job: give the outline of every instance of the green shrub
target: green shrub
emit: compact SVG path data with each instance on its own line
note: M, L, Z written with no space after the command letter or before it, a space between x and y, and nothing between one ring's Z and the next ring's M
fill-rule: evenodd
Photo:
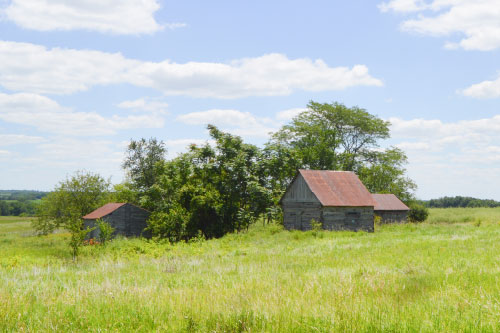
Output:
M424 206L419 204L413 204L411 205L410 206L410 211L408 215L408 220L411 222L417 223L422 222L426 220L429 214L429 210Z
M98 240L103 246L107 245L105 244L112 239L115 228L113 228L108 222L101 220L103 219L99 219L96 221L99 232Z
M67 227L71 234L71 237L69 242L69 246L71 247L73 259L75 261L79 253L79 248L82 246L87 235L89 233L95 229L95 227L91 228L84 228L83 221L80 219L73 219L68 225Z
M323 230L322 226L322 222L318 221L315 219L311 219L310 221L311 229L314 231L319 231Z
M180 206L177 206L170 209L167 213L163 212L156 212L152 214L148 221L148 229L152 234L152 236L158 239L166 239L171 242L176 242L182 240L187 240L198 235L195 229L190 226L191 220L191 214L185 209Z

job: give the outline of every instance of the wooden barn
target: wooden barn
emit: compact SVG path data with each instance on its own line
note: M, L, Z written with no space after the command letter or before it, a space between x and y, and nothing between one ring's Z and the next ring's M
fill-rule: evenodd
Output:
M115 230L115 235L122 235L127 237L150 236L143 231L147 226L146 222L150 215L149 211L128 203L108 203L83 217L85 227L96 227L96 219L101 219L109 223ZM99 229L95 229L86 237L91 238L98 238L99 233Z
M314 219L322 224L323 229L332 230L357 230L374 231L374 200L372 196L354 172L340 171L299 170L297 175L287 189L280 201L283 211L285 229L311 230L310 220Z
M401 223L407 221L408 214L410 209L393 194L372 194L375 201L374 213L381 217L381 223Z

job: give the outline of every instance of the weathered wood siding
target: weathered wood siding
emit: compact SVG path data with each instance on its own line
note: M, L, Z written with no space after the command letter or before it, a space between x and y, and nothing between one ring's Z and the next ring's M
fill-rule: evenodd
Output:
M314 194L310 189L301 174L299 174L292 184L288 187L287 191L283 197L282 202L314 202L319 204L318 200Z
M284 227L288 230L310 230L312 218L322 223L323 228L327 230L362 230L374 232L374 222L373 207L323 207L312 191L309 188L301 175L299 175L287 190L281 201L283 212L283 217Z
M127 204L120 207L111 213L103 217L102 219L110 224L115 230L115 235L122 235L128 237L140 237L138 236L150 237L150 234L143 231L147 226L146 222L150 214L149 212L140 208L130 204ZM84 220L84 225L87 227L92 227L96 226L96 220ZM98 238L99 234L99 230L95 228L88 236L88 238Z
M299 174L297 177L287 190L281 201L283 212L285 228L289 230L295 229L300 230L310 230L311 226L310 221L313 219L320 221L321 217L321 205L319 201L309 188L303 177Z
M376 210L375 214L381 217L381 223L403 223L407 222L408 212L409 211L400 211Z
M373 207L324 207L322 210L322 216L323 228L327 230L351 230L355 231L362 230L372 232L374 231L374 216Z

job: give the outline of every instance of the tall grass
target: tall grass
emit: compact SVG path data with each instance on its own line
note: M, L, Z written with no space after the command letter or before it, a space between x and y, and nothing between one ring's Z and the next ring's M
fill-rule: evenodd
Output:
M56 234L45 237L29 236L27 222L0 223L0 331L163 331L268 332L393 331L424 332L447 331L500 331L500 224L484 223L477 227L474 222L457 224L431 223L380 226L375 233L310 231L306 232L287 232L276 226L255 226L245 233L228 235L220 239L176 244L156 243L138 239L117 239L105 248L90 246L84 248L82 256L74 264L66 244L68 235Z
M500 206L495 208L436 208L430 209L430 214L427 220L428 223L466 223L470 222L479 223L500 223Z

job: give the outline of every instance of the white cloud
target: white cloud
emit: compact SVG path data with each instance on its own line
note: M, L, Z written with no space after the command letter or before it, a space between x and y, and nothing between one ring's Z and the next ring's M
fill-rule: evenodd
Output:
M378 6L381 11L384 12L393 11L406 13L420 11L425 9L425 3L420 0L394 0L387 3L383 3Z
M495 80L488 80L475 84L474 84L467 88L462 91L463 95L475 98L496 98L500 97L500 77Z
M137 35L154 33L165 28L154 19L154 14L160 7L158 0L80 0L76 1L60 0L12 0L3 11L4 16L9 20L24 28L41 31L63 30L61 31L78 30L98 31L103 33ZM167 27L171 28L182 27L184 24L168 24Z
M117 105L119 108L130 109L134 111L142 111L160 114L167 114L166 108L168 108L168 104L164 102L144 98L134 100L121 102Z
M416 181L419 186L419 195L425 198L429 198L447 195L468 195L483 198L493 198L500 199L498 188L500 181L499 163L500 159L500 114L490 118L449 122L421 119L405 120L398 118L388 119L392 122L391 131L392 141L407 153L409 160L408 169L410 177Z
M199 112L194 112L178 116L177 120L183 123L191 125L203 125L212 124L222 128L222 130L241 136L264 137L268 137L269 133L276 130L274 121L272 119L268 118L257 117L248 112L244 112L236 110L213 109Z
M479 50L486 51L495 49L500 47L500 2L497 0L434 0L430 2L426 2L419 0L392 0L378 5L382 12L391 11L405 13L418 13L418 16L409 19L403 22L401 28L406 31L410 31L432 36L441 37L452 36L456 34L463 36L458 42L454 41L449 41L445 43L445 47L452 49L457 48L462 48L466 50Z
M351 68L345 67L330 67L321 60L312 60L307 58L289 59L284 54L270 54L254 58L246 58L225 63L189 62L182 65L168 61L156 62L145 62L125 58L122 54L96 51L53 48L49 49L43 46L26 43L0 41L0 84L8 90L44 94L68 94L87 90L94 86L126 83L137 86L156 89L167 95L182 95L194 97L229 98L236 98L252 96L265 96L288 95L297 90L310 91L334 91L356 86L383 86L381 81L369 75L367 66L357 64Z
M284 121L288 121L299 115L301 113L308 110L306 109L308 108L294 108L292 109L284 110L277 113L276 118L277 120Z
M90 89L92 86L116 84L131 81L127 74L134 66L138 66L140 62L126 59L120 54L114 54L97 51L62 49L58 48L48 49L43 46L26 43L0 41L0 84L7 89L14 91L28 92L46 94L69 94Z
M0 146L16 145L21 144L31 144L40 143L44 141L44 138L37 136L30 136L19 134L0 134Z
M445 123L440 120L429 120L421 119L405 120L398 118L390 118L391 125L391 132L392 136L400 138L418 138L435 142L436 139L445 140L442 142L455 144L458 140L466 143L473 142L482 142L486 140L500 139L500 114L490 118L471 120L464 120L456 122Z
M39 130L58 134L91 136L92 135L106 135L113 134L120 130L135 128L157 128L163 126L163 118L155 115L135 115L123 117L115 115L110 117L104 117L94 112L76 112L60 105L55 101L47 97L34 94L22 93L9 95L0 93L0 119L7 122L31 126L35 127Z
M0 150L0 157L9 155L12 154L8 151L4 150Z
M184 64L177 64L166 61L158 63L145 63L134 72L139 79L138 84L155 88L169 95L186 95L195 97L230 98L236 98L252 96L265 96L288 95L296 90L313 91L326 91L341 90L356 86L383 86L382 82L368 74L368 68L363 65L356 65L351 68L345 67L330 67L321 60L313 60L305 58L291 60L282 54L269 54L255 58L246 58L228 63L211 63L191 62Z

